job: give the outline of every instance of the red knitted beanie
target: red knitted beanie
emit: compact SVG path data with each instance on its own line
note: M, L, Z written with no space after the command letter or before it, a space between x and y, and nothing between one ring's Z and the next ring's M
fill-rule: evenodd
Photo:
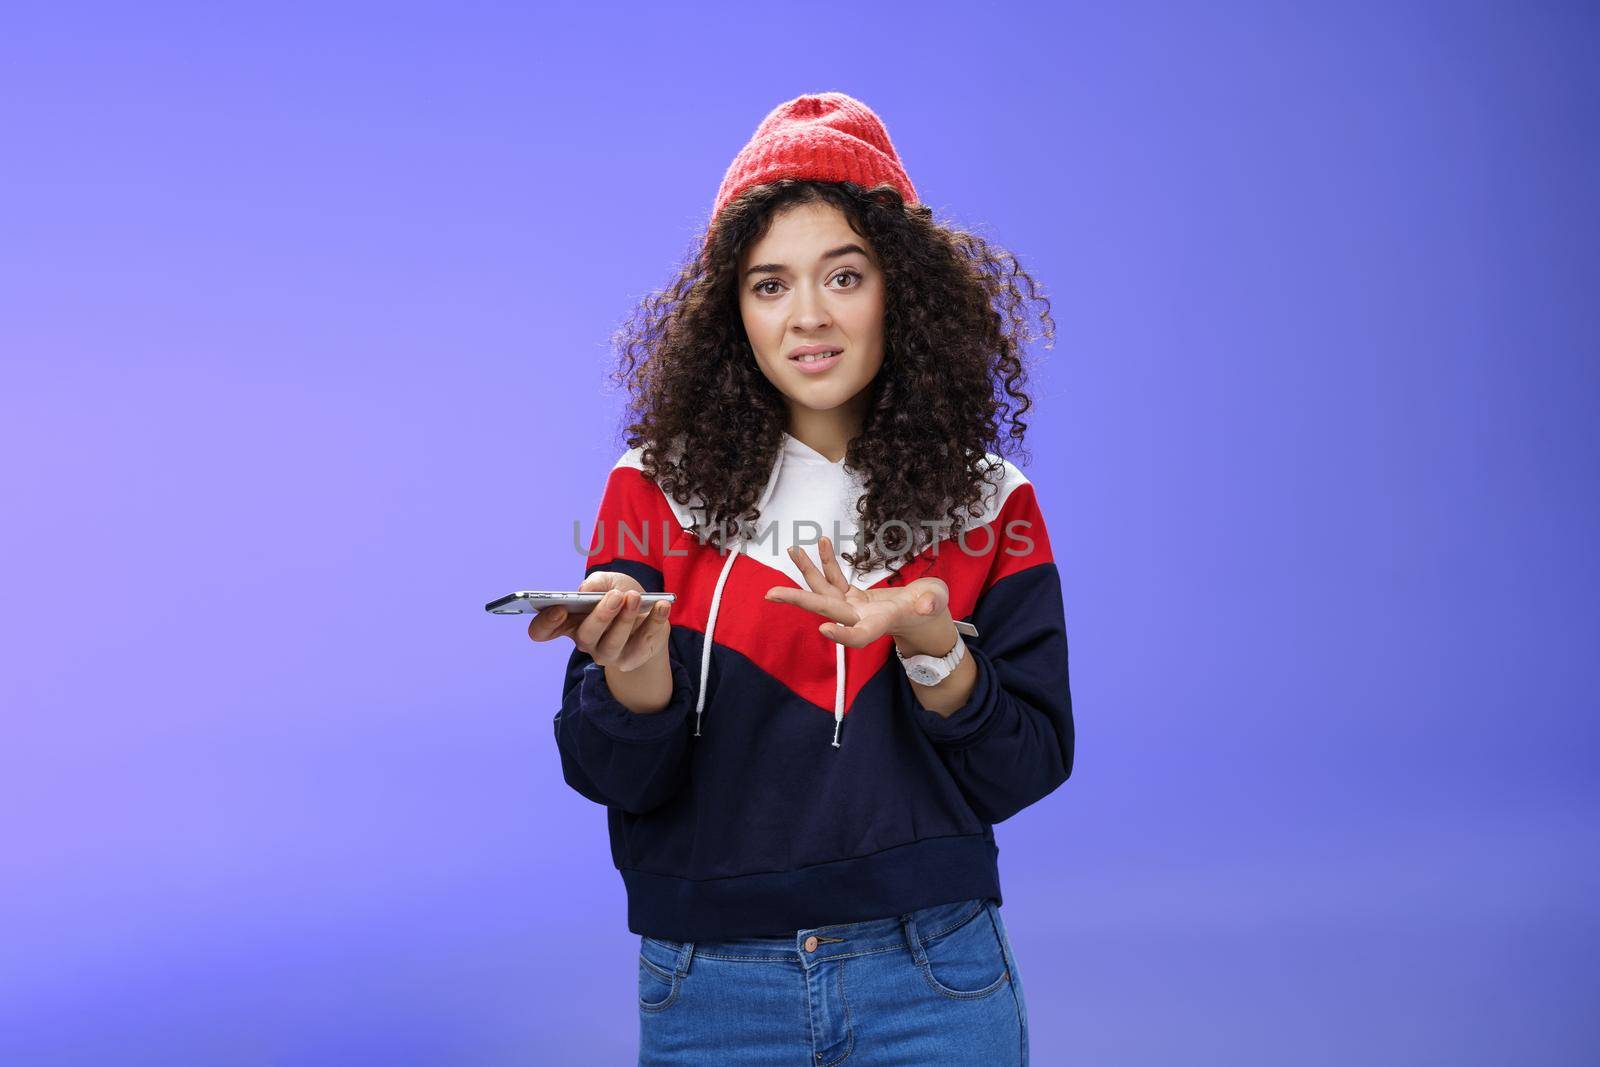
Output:
M723 207L749 187L786 178L826 181L851 181L868 188L886 182L896 187L908 204L917 202L916 192L892 144L883 122L867 105L844 93L829 92L802 95L771 109L728 168L717 193L707 231L708 238Z

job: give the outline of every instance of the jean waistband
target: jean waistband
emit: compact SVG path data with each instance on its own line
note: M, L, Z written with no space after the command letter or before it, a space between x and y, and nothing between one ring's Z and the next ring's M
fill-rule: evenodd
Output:
M928 906L899 916L797 930L791 937L745 937L714 941L677 942L647 937L643 938L674 952L678 971L686 974L695 955L762 961L797 961L807 966L833 959L905 947L918 956L922 944L967 922L990 905L988 897Z

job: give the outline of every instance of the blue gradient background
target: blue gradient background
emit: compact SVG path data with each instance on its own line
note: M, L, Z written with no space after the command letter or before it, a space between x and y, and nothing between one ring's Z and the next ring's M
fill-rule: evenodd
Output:
M1026 986L1036 1064L1576 1064L1600 1061L1595 399L1600 351L1600 17L1594 4L1425 6L865 6L569 7L555 13L480 6L15 6L0 21L0 445L4 740L0 748L0 1063L23 1065L510 1065L633 1062L635 949L599 809L564 786L551 733L566 653L480 606L505 590L577 578L572 521L588 526L620 444L607 338L639 298L665 282L703 223L724 168L770 106L805 91L843 89L881 113L926 203L1016 251L1052 297L1059 338L1039 363L1029 459L1065 582L1080 756L1070 783L998 828L1007 919Z

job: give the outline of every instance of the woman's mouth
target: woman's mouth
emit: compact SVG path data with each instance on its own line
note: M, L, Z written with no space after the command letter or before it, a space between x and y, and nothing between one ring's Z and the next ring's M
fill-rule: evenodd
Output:
M839 351L827 353L809 354L790 358L790 362L803 373L810 374L816 374L827 370L839 362L842 357Z

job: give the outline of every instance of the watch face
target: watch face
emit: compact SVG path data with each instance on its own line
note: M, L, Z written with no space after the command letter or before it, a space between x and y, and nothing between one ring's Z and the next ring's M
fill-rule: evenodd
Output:
M919 665L908 672L914 680L924 685L935 685L939 680L938 673L928 667Z

